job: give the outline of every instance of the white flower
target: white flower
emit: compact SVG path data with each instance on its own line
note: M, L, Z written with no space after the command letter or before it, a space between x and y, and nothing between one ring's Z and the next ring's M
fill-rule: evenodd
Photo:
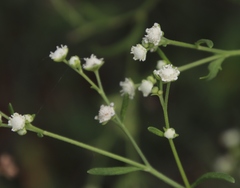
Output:
M12 127L11 131L12 130L14 132L21 130L23 130L25 127L25 122L26 120L24 116L17 113L13 113L15 114L11 115L10 119L9 117L8 125Z
M55 52L50 52L50 53L49 57L55 61L56 62L62 62L66 57L68 52L68 48L65 44L64 47L62 44L61 47L58 47L57 45Z
M147 97L151 92L153 87L153 83L150 81L146 80L142 80L142 82L140 86L138 88L139 91L142 91L144 97Z
M163 32L162 32L159 24L158 23L154 23L154 24L151 28L147 28L146 31L147 35L145 35L145 37L143 39L144 42L147 43L151 43L155 45L156 46L158 46L160 41L163 34Z
M100 123L104 123L110 120L115 114L114 107L113 109L114 103L110 103L110 105L109 106L101 105L100 108L98 116L95 116L95 119L100 121L98 122Z
M160 60L158 61L157 62L157 66L156 67L158 70L162 68L163 66L167 64L164 60Z
M213 166L215 171L227 173L233 172L231 171L236 167L236 163L237 161L229 154L225 154L225 155L218 157L215 162Z
M98 59L93 53L90 58L85 58L83 59L87 62L84 64L83 63L83 68L90 71L94 71L100 68L103 64L104 63L103 58Z
M122 88L121 92L120 90L121 94L121 95L128 94L130 99L134 99L133 98L135 94L135 89L133 81L131 79L125 78L125 81L121 81L120 84L120 85Z
M146 57L147 49L146 51L146 47L145 49L141 44L137 44L136 46L132 46L131 49L131 54L135 55L134 56L133 58L134 60L145 61Z
M230 129L226 131L222 134L221 139L221 140L226 147L228 148L232 148L238 146L240 143L240 134L239 130L235 129Z
M179 76L180 72L177 67L173 67L172 64L169 64L162 66L161 69L157 70L153 70L155 71L153 72L156 76L161 77L162 81L165 82L169 82L174 81L178 79L178 74Z
M80 60L78 56L72 56L69 61L69 65L75 68L79 68L80 66Z
M170 128L166 130L165 129L164 136L165 137L168 139L172 139L176 137L177 135L174 129L172 128Z

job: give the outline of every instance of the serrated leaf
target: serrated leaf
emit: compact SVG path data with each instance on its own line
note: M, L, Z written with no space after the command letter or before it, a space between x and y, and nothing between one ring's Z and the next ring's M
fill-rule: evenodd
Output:
M125 117L129 102L129 95L128 94L124 94L121 108L120 113L120 117L121 121L123 121Z
M195 41L195 45L200 46L201 44L205 44L210 48L212 48L214 44L213 43L211 40L207 39L202 39L198 40L196 43Z
M132 172L141 170L140 168L134 167L110 167L108 168L94 168L87 171L87 173L94 175L101 175L105 176L116 175L120 175Z
M214 78L218 74L219 70L222 70L221 64L222 64L225 58L220 58L216 60L215 60L210 63L208 67L209 73L207 76L201 77L199 78L201 79L205 79L210 80Z
M213 179L217 179L224 180L231 183L235 183L235 179L231 176L227 174L223 173L215 172L209 172L203 175L194 182L191 186L191 188L194 188L195 187L201 183L207 180Z
M155 127L148 127L148 131L158 136L163 137L164 135L164 133L160 130Z

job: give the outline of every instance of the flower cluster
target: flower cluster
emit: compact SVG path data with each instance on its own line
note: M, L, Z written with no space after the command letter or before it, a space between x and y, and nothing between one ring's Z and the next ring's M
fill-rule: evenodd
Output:
M17 113L13 113L15 114L11 115L10 119L9 117L8 125L12 127L12 129L11 129L13 132L17 132L18 134L22 135L26 134L27 130L26 132L25 126L26 122L26 117Z
M66 57L68 53L68 47L65 45L61 45L61 47L55 47L57 48L54 52L50 52L50 55L49 55L52 60L56 62L64 62L71 66L73 68L77 69L81 69L81 62L78 56L72 56L68 62L66 59ZM85 62L85 64L83 64L83 68L86 70L91 71L95 71L99 69L104 63L103 58L98 59L93 53L90 57L91 58L84 58Z
M177 80L180 73L180 72L177 67L173 67L173 65L171 64L166 64L168 65L164 65L158 70L154 70L153 72L156 77L161 78L162 81L165 82L171 82Z
M87 63L83 64L83 68L86 70L90 71L94 71L100 68L103 64L104 63L103 58L99 59L93 54L92 54L90 58L84 58L85 62Z
M55 52L50 52L50 53L49 57L55 61L56 62L60 62L64 61L67 55L68 51L68 47L65 45L63 46L62 44L61 47L57 47L59 46L55 47L57 48Z
M142 91L144 97L147 97L151 92L153 87L153 83L151 81L147 80L142 80L141 84L138 88L139 91Z
M132 46L131 49L131 54L135 55L134 56L133 58L134 60L145 61L146 59L147 49L142 46L141 44L137 44L136 46Z
M115 114L114 107L113 109L114 103L110 103L110 105L109 106L101 105L100 107L99 114L96 116L95 117L96 120L99 120L99 123L103 123L104 124L108 122Z
M132 46L131 50L131 54L135 55L134 56L133 58L134 60L145 61L147 52L149 48L150 50L150 51L154 51L158 46L160 43L161 39L163 35L163 32L162 32L159 24L158 23L154 23L154 24L151 28L147 28L146 31L147 35L144 36L142 40L143 45L139 44L135 45L137 46Z
M178 136L178 134L176 134L175 130L173 128L170 128L166 129L164 133L164 137L166 137L168 139L172 139Z
M154 23L154 24L151 28L147 28L146 31L147 35L145 35L145 37L143 39L144 43L151 43L155 45L153 46L158 46L160 42L161 38L163 34L163 32L162 32L159 24L158 23Z
M127 78L125 78L125 81L121 81L120 84L120 85L122 88L121 92L120 90L121 94L121 95L128 94L130 99L134 99L133 98L135 94L135 87L133 81Z

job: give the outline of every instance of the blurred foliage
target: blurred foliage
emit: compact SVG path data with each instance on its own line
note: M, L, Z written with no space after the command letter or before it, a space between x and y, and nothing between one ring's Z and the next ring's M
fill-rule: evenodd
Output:
M121 103L119 82L130 76L137 84L155 68L158 58L156 54L148 54L147 62L134 62L130 53L131 46L140 43L146 28L151 27L154 22L160 23L166 38L192 43L202 38L212 39L216 48L229 49L240 49L240 26L239 22L240 12L240 0L234 0L184 0L180 1L166 0L134 0L130 1L90 0L43 0L39 1L25 0L11 1L2 0L0 8L0 17L1 55L0 68L1 92L0 109L6 113L9 101L13 104L15 110L20 113L36 113L35 125L40 127L114 152L132 158L136 158L133 148L126 142L125 137L117 127L110 123L105 126L99 125L93 117L97 114L101 101L97 94L90 89L87 83L65 65L55 63L48 57L50 52L54 50L57 45L66 44L70 50L69 55L78 55L82 58L88 57L93 53L99 57L103 57L106 63L100 71L106 93L110 95L116 106ZM207 74L207 66L202 66L182 73L178 81L172 84L169 105L170 122L180 135L175 142L184 166L191 182L207 171L213 171L213 164L217 157L227 152L219 141L219 137L222 132L233 127L239 128L240 120L239 79L240 57L228 59L223 64L223 69L214 80L207 82L198 78ZM122 165L117 162L71 145L44 137L40 139L35 135L30 133L25 136L21 137L5 129L0 129L0 154L7 153L14 157L19 173L17 177L10 179L0 175L0 188L48 188L101 187L105 188L136 187L168 187L167 185L148 175L136 172L129 175L110 177L89 176L86 171L92 167ZM148 126L163 127L163 117L159 102L155 97L144 98L138 93L129 110L128 125L152 165L167 175L180 182L182 182L167 142L154 136L146 130ZM174 65L180 66L208 55L190 50L171 47L167 47L164 51ZM236 181L234 185L212 181L205 183L201 187L236 188L240 186L240 172L236 171L232 174Z

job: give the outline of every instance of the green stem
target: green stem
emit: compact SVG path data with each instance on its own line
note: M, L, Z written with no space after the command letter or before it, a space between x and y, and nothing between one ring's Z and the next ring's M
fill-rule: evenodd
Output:
M186 187L186 188L190 188L190 185L184 170L180 160L176 149L174 144L173 139L169 139L170 146L172 151L177 165L182 178L184 183ZM159 97L161 105L163 110L165 123L166 128L169 129L170 127L169 119L168 114L167 106L169 95L170 87L170 83L167 83L167 86L165 96L165 101L162 94Z
M99 75L99 71L97 70L95 71L94 72L94 73L96 77L99 89L98 92L106 103L107 104L109 105L110 103L107 97L106 96L106 95L102 86L101 80Z
M183 180L186 187L186 188L190 188L191 187L188 180L184 170L182 164L180 160L176 149L174 144L173 139L169 139L169 141L171 148L172 151L177 165Z
M116 120L117 118L117 123L122 129L129 139L135 149L145 164L146 165L150 167L151 166L150 164L143 153L142 152L138 145L137 144L128 130L125 126L121 121L117 115Z
M159 48L158 47L157 52L162 59L168 64L171 64L170 60L169 60L162 50Z
M209 52L214 53L223 53L227 52L226 50L222 50L213 48L206 47L198 45L186 43L184 42L177 41L164 38L165 41L166 39L166 44L168 45L172 45L182 47L193 49L195 49L201 51Z
M193 62L179 67L178 68L180 72L193 68L197 66L200 66L201 65L212 61L223 57L223 55L215 55L199 60Z
M131 160L127 158L117 155L107 151L94 147L83 143L66 137L53 133L43 130L32 125L28 125L28 130L32 131L33 132L39 133L42 135L44 135L55 139L60 140L64 142L69 143L88 150L95 152L108 157L125 163L139 168L144 171L148 172L152 174L168 184L176 188L184 188L184 187L156 170L150 166L144 165L137 162Z
M10 118L8 116L1 111L0 112L1 116L8 120Z
M167 83L166 91L165 98L165 108L167 112L168 105L168 101L170 89L171 83L170 81L169 83Z

